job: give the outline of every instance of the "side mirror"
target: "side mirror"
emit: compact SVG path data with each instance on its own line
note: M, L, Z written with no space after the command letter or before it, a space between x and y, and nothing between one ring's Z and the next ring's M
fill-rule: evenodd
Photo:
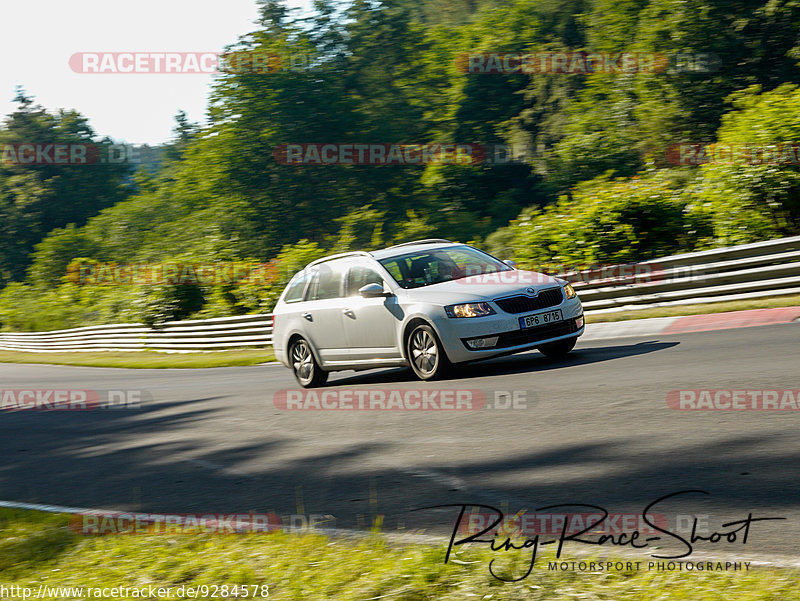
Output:
M517 264L515 261L511 260L503 260L503 263L512 268L513 269L517 269Z
M383 285L375 283L371 283L361 287L358 291L361 296L365 298L385 297L392 296L392 293L388 293L384 291Z

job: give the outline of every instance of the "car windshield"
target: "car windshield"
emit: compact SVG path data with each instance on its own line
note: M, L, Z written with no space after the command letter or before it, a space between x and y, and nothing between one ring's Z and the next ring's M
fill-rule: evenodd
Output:
M488 254L468 246L456 246L416 252L382 259L381 263L401 287L408 289L422 287L471 276L512 270L509 266Z

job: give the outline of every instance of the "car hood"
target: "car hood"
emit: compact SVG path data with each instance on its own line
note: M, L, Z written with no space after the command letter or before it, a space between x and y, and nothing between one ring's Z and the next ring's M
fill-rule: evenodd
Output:
M464 302L474 302L494 299L515 294L526 294L527 288L534 288L538 294L542 290L561 285L562 280L541 273L521 270L516 270L476 276L472 276L419 288L409 289L404 291L409 299L446 305Z

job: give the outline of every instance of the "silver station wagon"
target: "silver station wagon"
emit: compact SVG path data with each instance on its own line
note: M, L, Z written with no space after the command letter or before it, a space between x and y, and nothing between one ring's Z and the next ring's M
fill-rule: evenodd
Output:
M282 294L274 310L273 341L276 356L282 364L292 369L301 387L324 385L330 371L409 366L422 381L444 377L453 365L536 348L547 356L560 357L571 351L584 329L583 307L571 284L544 274L516 269L513 262L504 262L471 246L438 239L425 239L370 252L349 252L315 260L294 276Z

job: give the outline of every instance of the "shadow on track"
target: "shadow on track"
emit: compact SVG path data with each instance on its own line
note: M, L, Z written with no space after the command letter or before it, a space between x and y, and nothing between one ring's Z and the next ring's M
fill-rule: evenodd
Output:
M800 515L800 464L797 460L797 413L672 413L663 400L675 381L704 381L718 371L717 380L730 387L755 376L718 347L699 346L691 355L692 341L678 347L685 357L659 351L677 347L673 342L649 341L633 344L579 348L564 360L554 361L538 354L509 356L469 366L462 376L498 378L491 385L502 385L500 376L518 373L538 374L532 381L550 380L551 388L563 386L565 394L528 412L282 412L271 409L265 388L274 371L238 369L216 372L206 388L183 401L155 400L138 411L74 412L0 412L0 499L77 506L178 513L272 511L280 514L334 514L337 528L369 528L372 518L384 516L385 531L428 529L445 532L455 519L452 511L436 514L410 513L411 509L446 503L486 503L515 510L569 501L595 503L616 512L639 512L647 502L680 489L708 489L710 499L669 504L665 513L711 515L710 524L721 523L723 515L741 519L751 510L758 515ZM419 383L403 370L384 370L342 377L335 385L404 382L398 387L416 387ZM264 379L242 394L225 391L228 381L254 372ZM753 544L740 551L761 551L765 537L760 526L753 533ZM725 335L724 343L739 353L740 332ZM590 396L603 386L611 387L623 396L598 395L598 403ZM651 355L635 362L604 363L612 359ZM598 363L602 369L582 371L567 368ZM785 336L786 349L794 349L794 329ZM246 418L254 427L247 430L236 425ZM752 386L778 387L773 379ZM796 520L775 527L796 528ZM784 550L797 548L784 538ZM625 381L630 372L645 376Z
M513 374L556 370L560 368L596 363L660 351L672 348L680 344L679 342L643 341L634 344L577 348L564 358L558 360L549 358L536 351L490 359L456 367L451 380L467 378L501 376ZM365 372L357 372L353 375L337 376L338 372L334 372L327 387L346 385L412 382L419 382L410 369L396 369Z

